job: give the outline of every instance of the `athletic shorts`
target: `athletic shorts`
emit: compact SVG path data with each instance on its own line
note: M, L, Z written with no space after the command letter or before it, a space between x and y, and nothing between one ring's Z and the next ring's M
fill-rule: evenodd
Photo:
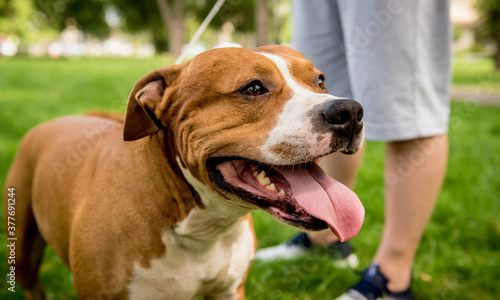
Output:
M365 114L364 119L367 140L392 141L406 140L443 134L448 132L451 52L451 36L452 30L449 17L449 0L293 0L293 46L315 64L325 74L327 87L331 95L355 99L363 105Z

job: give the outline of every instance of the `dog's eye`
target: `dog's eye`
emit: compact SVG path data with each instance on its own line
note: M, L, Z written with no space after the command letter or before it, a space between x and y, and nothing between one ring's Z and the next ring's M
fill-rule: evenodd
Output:
M242 89L241 88L240 92L246 95L252 96L256 96L261 95L267 93L267 89L265 89L261 82L257 80L253 81Z
M325 89L325 79L324 75L319 75L318 80L318 85L321 89Z

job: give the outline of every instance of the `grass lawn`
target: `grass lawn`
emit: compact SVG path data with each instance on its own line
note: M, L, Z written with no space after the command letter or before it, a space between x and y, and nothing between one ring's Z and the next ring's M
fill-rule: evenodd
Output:
M456 59L453 65L454 72L453 79L454 86L468 88L473 88L482 94L489 93L496 93L500 94L500 72L492 72L494 65L493 60L481 59L475 59L463 57Z
M450 127L450 154L448 170L442 192L431 222L423 238L414 269L414 290L418 299L497 299L500 294L500 178L500 107L463 103L453 103ZM3 185L6 173L23 134L36 124L64 114L77 114L96 109L124 111L128 94L134 84L142 75L155 68L170 62L164 58L152 60L105 59L47 60L21 59L0 59L0 180ZM254 263L246 285L248 299L332 299L358 280L357 270L336 268L331 258L323 250L317 249L314 254L292 262ZM367 210L363 230L351 241L363 267L367 266L378 245L383 222L383 180L382 176L384 144L369 142L365 159L355 189ZM42 279L51 299L76 299L69 272L48 248L42 268ZM493 74L487 62L460 62L455 65L455 84L473 87L485 83L496 88L500 85L500 73ZM281 224L262 212L254 212L254 220L260 248L281 242L295 234L296 230ZM23 299L18 286L16 294L7 291L6 237L3 226L0 232L0 299Z

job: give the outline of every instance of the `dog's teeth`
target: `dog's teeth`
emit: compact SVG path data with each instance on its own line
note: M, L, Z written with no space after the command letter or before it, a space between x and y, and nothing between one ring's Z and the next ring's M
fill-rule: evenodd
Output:
M279 195L284 196L286 196L287 195L285 191L280 189L279 191Z
M256 169L254 172L253 170L253 176L256 177L260 174L259 173Z
M256 165L252 164L250 164L250 170L252 171L256 171L258 168Z
M267 184L266 188L271 191L277 191L277 189L274 183L272 183L268 185Z
M260 184L266 186L270 184L271 182L269 178L268 176L267 178L265 171L262 171L256 176Z

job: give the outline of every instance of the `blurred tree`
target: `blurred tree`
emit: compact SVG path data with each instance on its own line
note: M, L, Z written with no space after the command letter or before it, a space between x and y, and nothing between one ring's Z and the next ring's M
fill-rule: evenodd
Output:
M184 0L156 0L163 23L164 28L169 34L169 51L172 55L177 56L181 55L182 46L184 42L184 6L185 8Z
M271 42L275 44L289 43L291 38L291 6L289 0L268 0L268 6L270 10L269 18L270 28L271 28L269 37Z
M44 16L46 23L51 25L62 31L66 27L68 22L75 22L78 29L85 33L89 33L97 37L103 38L109 35L110 30L105 20L105 9L107 4L107 0L87 0L83 1L79 0L61 0L57 1L33 0L35 5L35 9Z
M205 18L217 0L144 0L140 1L128 0L59 0L55 1L39 0L0 0L0 31L13 33L23 39L29 32L39 32L41 28L52 28L60 32L69 24L75 25L83 32L102 38L109 35L110 29L106 21L106 9L113 7L120 16L122 29L134 33L145 31L150 33L157 52L168 50L174 55L179 55L185 39L184 20L186 13L191 13L200 22ZM210 25L214 28L221 28L223 24L229 22L233 24L236 31L245 33L256 31L256 17L260 20L259 40L261 45L267 43L267 21L269 12L267 8L267 0L232 0L225 3Z
M29 36L30 32L29 28L30 22L35 10L34 9L31 0L19 0L15 1L7 0L0 0L0 32L4 33L11 34L20 39L25 39Z
M181 50L184 43L184 26L185 0L145 0L141 1L127 0L109 0L117 9L121 14L125 22L125 29L132 32L144 31L146 30L151 32L152 38L157 52L168 50L172 55L176 56L180 55Z
M500 0L481 0L477 2L477 7L481 15L481 20L479 28L479 38L492 41L496 45L496 50L494 56L496 70L500 70Z
M255 0L237 0L233 1L226 1L210 24L210 27L215 28L221 28L224 23L228 22L232 23L236 30L242 32L249 32L255 30ZM218 0L211 0L207 1L189 1L188 4L187 9L193 12L198 20L202 22L208 14L217 1Z
M256 0L256 13L257 27L257 46L261 46L269 44L268 43L268 17L267 0Z
M123 29L130 32L135 33L142 31L150 32L153 43L157 52L168 51L169 42L167 38L167 34L157 7L155 0L145 0L141 1L129 0L110 0L111 4L115 7L120 14L123 20Z

